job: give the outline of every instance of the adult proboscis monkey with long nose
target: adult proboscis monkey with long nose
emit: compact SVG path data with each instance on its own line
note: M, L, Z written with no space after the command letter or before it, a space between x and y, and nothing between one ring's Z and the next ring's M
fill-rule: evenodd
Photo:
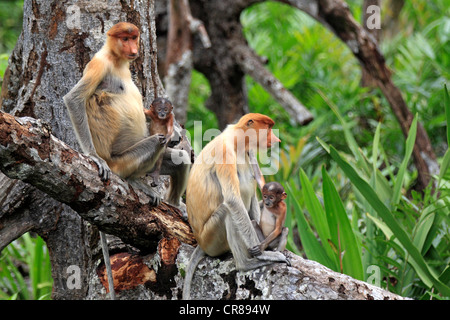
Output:
M111 171L121 177L128 180L134 186L144 189L149 196L151 205L158 205L161 197L148 186L140 182L139 178L154 170L155 164L159 158L163 157L160 172L171 176L171 187L166 201L183 210L183 205L180 199L185 190L190 166L190 157L186 151L166 148L166 137L162 134L149 135L143 106L142 95L132 79L130 69L130 62L137 58L139 54L140 31L135 25L125 22L121 22L116 24L108 31L105 44L85 67L82 78L78 82L63 99L67 108L80 146L83 152L91 158L98 166L99 175L103 181L108 181ZM103 251L107 255L106 241L102 232ZM105 257L106 265L109 259Z
M205 254L212 256L219 256L231 250L238 270L247 270L270 264L274 262L288 262L285 256L280 252L260 251L256 250L260 242L251 220L260 221L260 209L256 194L256 183L254 171L249 154L259 148L271 148L273 143L280 142L271 129L275 122L267 116L253 113L244 115L235 125L230 125L204 148L196 159L192 167L186 191L186 203L189 221L198 244L191 258L186 272L183 299L190 299L190 285L196 266Z

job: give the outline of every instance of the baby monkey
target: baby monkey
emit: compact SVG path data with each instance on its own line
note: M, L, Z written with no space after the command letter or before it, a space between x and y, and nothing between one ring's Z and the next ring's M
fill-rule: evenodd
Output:
M157 98L153 100L153 101L149 109L144 109L144 111L146 118L151 120L150 132L150 136L157 134L161 134L165 136L165 146L166 148L171 139L173 135L174 129L173 131L174 118L172 112L173 108L172 104L168 99L162 98ZM154 171L150 174L153 179L151 186L154 187L160 184L159 179L160 171L163 158L162 154L155 164Z
M286 205L283 201L287 196L283 187L279 182L268 182L262 188L263 199L260 204L261 208L261 216L259 225L255 220L251 220L261 243L258 245L248 250L251 254L256 255L268 248L278 251L284 250L287 242L288 228L284 226L286 215Z

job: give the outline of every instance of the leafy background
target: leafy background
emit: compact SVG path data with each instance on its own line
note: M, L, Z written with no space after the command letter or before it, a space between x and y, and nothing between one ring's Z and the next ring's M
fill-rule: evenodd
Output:
M315 260L334 270L374 284L401 295L418 299L448 299L450 295L449 245L450 165L449 140L450 104L445 86L449 82L450 62L450 0L427 1L406 1L397 21L397 32L382 25L381 49L393 73L394 83L401 89L407 104L428 132L441 166L440 173L423 193L414 192L414 181L417 174L411 160L411 150L415 137L414 125L406 141L387 102L379 90L360 87L361 68L349 49L330 32L305 14L288 6L269 2L253 6L242 14L241 19L247 39L257 53L268 58L267 66L298 99L314 114L315 120L307 126L295 126L282 107L251 78L247 78L250 111L272 115L282 141L280 156L280 169L274 176L266 176L266 181L281 181L287 192L288 215L286 225L290 228L288 249L306 258ZM51 273L48 252L42 239L28 233L10 245L0 254L0 299L50 299ZM23 1L0 2L0 77L4 73L9 55L21 30ZM187 128L194 138L194 121L202 120L202 131L217 127L217 119L203 106L210 92L207 81L200 73L194 72L189 100ZM348 1L356 20L361 21L362 0ZM198 152L203 142L193 141L194 148ZM389 9L385 6L381 9L382 19Z

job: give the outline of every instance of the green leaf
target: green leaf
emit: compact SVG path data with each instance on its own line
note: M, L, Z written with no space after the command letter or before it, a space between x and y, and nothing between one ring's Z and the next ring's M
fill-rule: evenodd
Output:
M297 223L297 226L302 244L306 255L308 259L316 261L330 268L332 267L331 261L317 239L316 238L303 213L300 205L297 199L293 197L294 193L290 185L287 185L287 190L288 196L293 198L295 206L295 215Z
M416 226L415 231L413 242L417 249L423 253L423 248L426 240L434 221L435 217L435 213L433 213L434 207L435 206L431 205L424 210Z
M320 202L315 193L310 181L303 170L304 169L300 169L299 175L302 188L303 196L305 203L307 209L311 217L314 226L318 234L322 244L329 257L335 262L329 266L332 270L338 271L338 260L333 253L333 249L329 245L328 241L331 237L328 224L326 215L324 210Z
M417 129L417 120L418 116L416 115L413 120L410 128L408 136L406 142L406 146L405 155L398 172L397 177L394 184L394 189L392 199L392 206L395 207L397 206L401 196L401 189L403 185L405 172L413 150L415 142Z
M440 292L446 296L450 296L450 288L440 281L427 264L419 251L411 241L409 236L399 223L396 220L394 216L378 197L376 193L365 180L361 178L351 166L342 158L334 147L330 146L331 156L338 164L355 186L375 210L387 226L410 255L412 259L411 264L423 282L428 284L432 283Z
M444 84L444 101L445 111L447 123L447 145L450 146L450 99L448 91L446 84Z
M344 134L347 144L355 158L357 163L358 167L365 171L367 173L369 172L369 168L367 163L350 129L349 123L345 121L344 117L340 114L339 109L332 101L328 99L324 93L320 90L317 91L335 114L341 123L343 128Z
M442 179L445 175L450 166L450 149L448 149L445 154L440 168L439 178L439 182L438 186L440 186L440 183Z
M373 143L372 159L373 169L373 173L375 176L377 169L378 149L380 138L381 123L378 123L375 133Z
M444 102L447 126L447 145L450 146L450 99L448 91L446 84L444 84ZM448 148L444 156L440 170L439 179L439 184L440 186L440 182L446 173L450 165L450 148Z
M343 268L343 272L357 279L364 280L364 272L361 257L360 246L357 242L357 238L353 232L350 222L342 202L336 189L324 167L322 168L323 184L323 190L325 207L328 220L328 224L332 235L332 240L335 245L337 244L340 253L345 252L342 259Z
M329 145L324 142L323 140L318 137L316 137L316 139L327 152L328 153L330 153Z

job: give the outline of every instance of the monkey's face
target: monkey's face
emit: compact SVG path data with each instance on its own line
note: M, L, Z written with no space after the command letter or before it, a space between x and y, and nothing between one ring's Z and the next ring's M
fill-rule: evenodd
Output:
M253 135L248 135L248 130L252 130L255 134L254 136L258 138L253 141L250 140L250 147L267 148L271 148L274 143L278 143L282 141L274 134L272 129L272 125L260 120L256 119L254 120L252 119L247 122L247 132L246 130L248 136L252 137Z
M118 39L121 45L122 59L131 61L135 59L139 56L139 35L135 34L126 34L126 32L123 36Z
M171 105L165 104L160 104L155 108L158 118L162 120L166 119L169 114L172 110Z
M272 144L281 142L281 140L273 133L272 128L269 127L267 130L267 135L265 140L267 141L261 141L263 142L259 144L266 145L267 147L268 148L272 148ZM265 136L263 135L262 135L263 137Z
M123 22L119 22L110 29L107 33L111 51L122 60L131 61L137 58L139 54L139 37L140 33L138 28L134 25L130 23Z
M275 206L279 201L277 195L271 192L266 192L268 193L263 194L263 198L264 204L266 207L271 208Z
M280 183L276 182L269 182L264 185L262 191L263 198L264 204L266 207L271 208L276 207L280 201L284 200L287 196L282 185Z

